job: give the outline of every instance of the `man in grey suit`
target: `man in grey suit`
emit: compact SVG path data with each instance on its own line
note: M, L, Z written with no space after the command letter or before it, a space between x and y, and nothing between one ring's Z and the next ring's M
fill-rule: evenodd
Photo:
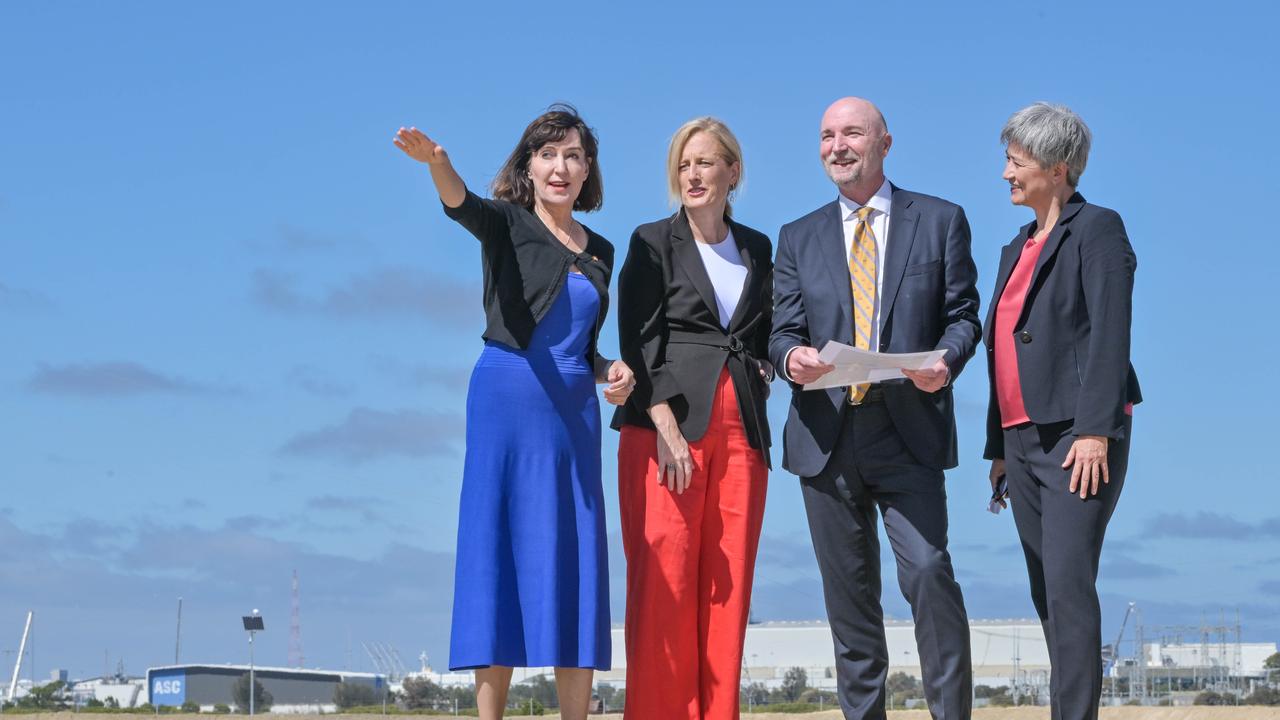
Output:
M846 718L884 718L888 660L881 603L881 574L877 514L881 514L897 564L899 585L912 609L927 701L934 718L959 720L970 716L972 679L967 615L947 550L947 514L943 471L958 464L951 384L975 350L980 333L976 271L970 252L970 232L963 210L953 203L894 187L884 176L883 162L893 143L882 114L871 102L858 98L836 100L822 117L820 155L827 173L840 190L836 200L781 228L775 265L775 306L769 358L792 385L792 399L784 434L784 467L799 476L835 647L839 699ZM895 353L944 350L944 357L932 368L906 374L909 380L805 392L802 387L834 369L819 360L818 349L831 340L874 351Z

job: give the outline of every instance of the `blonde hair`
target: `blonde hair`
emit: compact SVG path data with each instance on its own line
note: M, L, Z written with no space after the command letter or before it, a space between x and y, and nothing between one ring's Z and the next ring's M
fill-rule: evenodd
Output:
M738 181L730 190L730 197L742 184L745 178L745 171L740 144L735 136L724 123L714 117L706 116L693 119L683 124L674 134L670 143L667 161L667 173L669 197L673 206L681 204L682 195L679 177L681 158L685 147L692 137L700 132L705 132L712 136L720 145L722 158L731 165L735 163L739 164L739 174ZM732 211L731 202L726 201L726 214L731 215Z

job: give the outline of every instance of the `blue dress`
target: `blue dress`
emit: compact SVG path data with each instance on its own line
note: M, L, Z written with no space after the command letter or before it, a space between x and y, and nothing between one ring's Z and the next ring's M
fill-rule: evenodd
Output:
M466 453L461 497L449 666L452 671L487 666L609 668L611 659L606 541L601 473L601 426L593 372L585 357L601 301L589 279L571 272L565 286L537 327L525 351L489 340L472 372L467 401Z

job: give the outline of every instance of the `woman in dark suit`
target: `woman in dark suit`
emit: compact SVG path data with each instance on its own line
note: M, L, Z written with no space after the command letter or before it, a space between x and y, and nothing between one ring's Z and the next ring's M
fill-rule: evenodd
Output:
M475 670L479 717L490 720L503 717L513 667L554 667L562 719L586 720L594 669L608 669L611 658L606 546L600 448L600 418L594 383L609 383L604 396L615 405L625 401L635 382L624 362L607 360L597 349L599 329L607 312L613 245L574 218L574 211L594 211L603 203L603 192L595 135L570 106L555 106L529 124L493 183L493 199L481 198L466 187L443 148L415 128L401 128L393 142L411 158L427 164L445 213L466 228L480 243L486 317L485 344L468 386L464 473L460 505L449 668Z
M619 279L619 323L621 356L636 373L633 397L614 414L613 427L620 429L619 488L624 547L627 558L627 719L643 720L738 718L741 657L767 482L769 438L765 402L772 371L765 359L772 312L772 247L768 237L731 219L730 200L744 177L739 143L726 126L711 117L686 122L673 136L668 155L669 191L682 206L674 216L636 228Z
M1129 357L1132 297L1136 259L1118 213L1086 202L1076 189L1089 155L1091 133L1080 117L1066 107L1038 102L1013 114L1001 132L1007 160L1003 176L1009 183L1012 203L1030 208L1036 216L1003 250L985 336L991 385L985 457L992 460L990 480L998 496L1000 479L1005 478L1030 578L1032 599L1043 624L1051 660L1051 702L1055 720L1096 719L1101 688L1101 631L1096 579L1104 533L1123 485L1129 455L1132 405L1142 399Z

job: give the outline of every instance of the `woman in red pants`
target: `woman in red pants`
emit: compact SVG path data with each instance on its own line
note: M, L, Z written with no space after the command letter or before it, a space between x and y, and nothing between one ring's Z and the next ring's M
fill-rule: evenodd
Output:
M626 651L627 720L725 720L739 716L739 678L755 560L765 501L770 443L765 402L773 372L766 359L772 312L772 247L767 236L730 219L730 202L744 175L740 147L729 128L714 118L698 118L683 125L672 138L668 158L669 191L682 207L673 216L636 228L619 279L619 330L623 359L635 370L636 386L629 401L616 412L612 427L620 429L619 478L623 539L627 562Z

